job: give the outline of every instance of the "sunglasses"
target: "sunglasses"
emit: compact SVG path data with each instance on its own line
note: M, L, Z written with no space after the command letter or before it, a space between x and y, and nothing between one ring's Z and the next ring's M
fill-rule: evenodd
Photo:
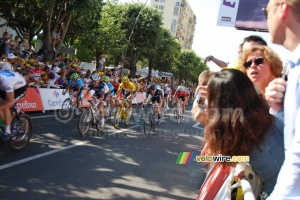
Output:
M247 68L251 67L252 64L254 61L255 65L259 65L263 63L264 59L265 58L257 58L253 61L249 61L244 63L244 67Z

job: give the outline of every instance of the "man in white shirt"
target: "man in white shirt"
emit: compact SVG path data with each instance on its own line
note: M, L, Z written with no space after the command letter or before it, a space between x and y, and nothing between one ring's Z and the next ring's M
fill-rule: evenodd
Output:
M269 30L272 42L276 44L281 44L291 52L291 56L289 61L290 66L288 78L288 84L284 79L280 78L275 79L271 82L269 84L265 91L266 100L267 100L270 107L270 112L276 116L282 117L284 112L284 124L285 160L282 166L274 189L268 199L274 199L278 200L283 199L300 199L300 13L300 0L270 0L264 12L267 18Z
M12 63L13 63L15 59L15 55L11 53L10 52L7 56L7 61L3 63L2 62L1 69L2 70L12 70Z

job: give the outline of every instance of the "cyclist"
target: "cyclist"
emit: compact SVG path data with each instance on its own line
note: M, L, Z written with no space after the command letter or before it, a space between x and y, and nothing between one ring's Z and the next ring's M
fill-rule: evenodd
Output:
M136 87L134 83L130 82L128 77L126 76L125 75L122 79L122 83L120 85L118 90L115 94L116 99L117 98L119 94L122 90L126 93L124 93L124 99L129 98L129 106L128 110L130 114L131 112L132 104L132 100L134 97L136 93Z
M178 86L177 90L175 91L173 105L175 106L178 100L182 100L181 106L182 110L182 114L186 113L185 112L185 106L188 99L188 97L187 92L183 86Z
M149 88L146 93L146 98L144 102L144 103L149 102L156 103L157 105L158 119L157 123L160 124L160 109L163 101L162 98L163 100L163 95L161 90L159 89L157 89L157 85L155 84L151 84ZM152 96L149 96L150 95Z
M11 116L10 109L15 103L23 97L25 96L27 88L25 78L20 74L16 72L14 72L10 70L0 70L0 117L5 123L5 129L4 134L2 140L6 141L10 138L14 138L11 134L11 130L10 126L12 118Z
M107 100L109 104L112 102L112 98L115 92L114 89L114 87L110 81L110 80L109 76L103 76L102 79L103 82L108 86L109 90L109 98L108 96Z
M169 105L168 107L169 103L169 99L171 91L169 90L171 90L169 86L167 85L169 84L165 84L164 88L163 86L164 96L165 100L166 98L167 109L169 109Z
M73 73L72 75L71 73L70 79L66 88L62 93L64 96L66 92L70 90L78 92L76 94L76 104L75 115L78 115L79 113L80 101L82 98L82 92L84 88L84 85L82 81L77 73Z
M104 107L106 104L105 102L109 94L109 90L108 86L103 82L105 81L100 81L101 77L98 73L94 73L91 77L92 81L92 83L88 85L88 90L84 96L85 97L88 95L86 94L92 90L94 90L95 91L93 95L93 97L96 97L98 105L98 108L100 112L102 119L101 117L100 126L103 127L104 125L104 118L105 114ZM99 100L99 104L98 102Z

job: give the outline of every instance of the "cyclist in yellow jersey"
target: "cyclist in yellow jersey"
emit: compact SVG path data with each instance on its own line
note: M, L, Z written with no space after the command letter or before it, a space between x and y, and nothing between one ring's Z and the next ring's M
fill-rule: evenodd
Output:
M130 82L128 77L126 76L125 75L122 79L122 83L121 83L117 92L116 91L115 97L119 97L118 96L123 89L125 91L124 96L124 98L128 98L129 100L129 108L133 107L132 106L132 100L134 97L136 93L136 87L134 83Z

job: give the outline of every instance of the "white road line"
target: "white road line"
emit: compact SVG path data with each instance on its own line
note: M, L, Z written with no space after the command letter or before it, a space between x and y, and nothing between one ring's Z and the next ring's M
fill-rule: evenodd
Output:
M32 119L42 118L46 118L55 117L54 115L48 115L44 116L40 116L30 117Z
M81 145L83 145L89 142L78 142L78 143L58 149L47 152L40 154L27 158L17 161L0 166L0 170L1 170L12 167L13 166L14 166L27 162L43 157L56 153L62 151L75 147Z
M127 130L128 130L132 131L130 129L133 128L141 126L142 125L137 125L133 126L127 128L131 128L129 129L120 129L111 134L108 135L111 135L109 136L114 135L118 133L123 132ZM138 131L137 130L137 132L138 132Z
M197 127L201 124L198 122L191 127L196 128L204 131L204 128L200 127Z

